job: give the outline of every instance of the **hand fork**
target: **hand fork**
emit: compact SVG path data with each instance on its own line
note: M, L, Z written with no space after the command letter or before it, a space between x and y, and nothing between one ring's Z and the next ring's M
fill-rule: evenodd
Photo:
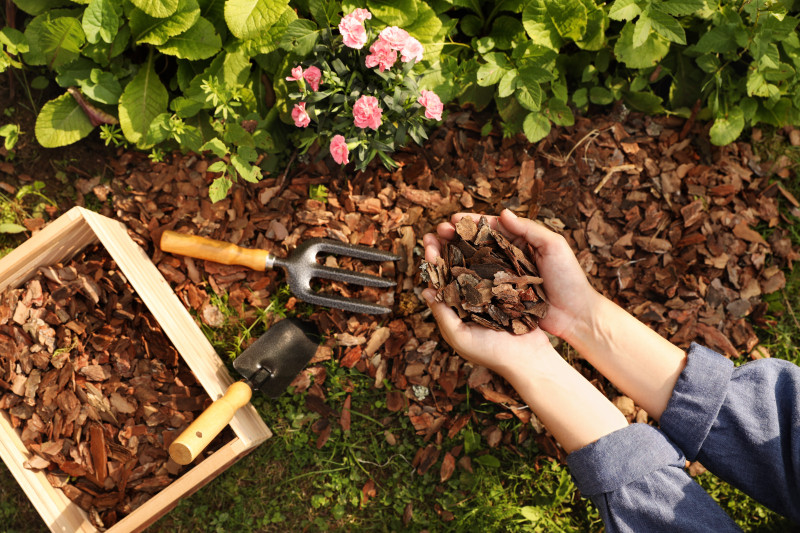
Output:
M167 230L162 235L160 246L163 251L230 265L241 265L261 272L279 267L285 270L291 292L299 299L312 304L341 309L355 313L384 314L392 311L387 307L357 299L319 293L311 290L310 280L317 278L386 289L395 285L394 281L374 275L320 265L315 259L319 253L337 254L368 261L395 261L400 258L394 254L359 245L353 245L328 239L317 238L304 241L286 258L276 257L264 250L244 248L234 244L204 237L189 235Z

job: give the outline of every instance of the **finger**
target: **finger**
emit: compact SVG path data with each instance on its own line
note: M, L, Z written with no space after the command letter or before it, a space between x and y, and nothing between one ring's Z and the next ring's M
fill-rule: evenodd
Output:
M429 262L435 262L437 257L441 256L441 244L439 240L435 235L431 234L425 234L423 237L423 242L425 253L425 260Z
M515 238L520 237L535 247L539 253L545 254L552 251L563 239L556 233L551 231L541 224L529 219L521 218L508 209L504 209L499 218L500 225L510 234Z
M461 330L466 329L464 323L458 316L453 309L443 302L439 302L435 301L436 291L429 288L424 290L422 294L429 306L443 336L450 342L450 339L458 339L460 334L467 333Z
M451 240L456 236L455 227L451 223L445 222L441 222L437 227L437 232L438 236L446 240Z

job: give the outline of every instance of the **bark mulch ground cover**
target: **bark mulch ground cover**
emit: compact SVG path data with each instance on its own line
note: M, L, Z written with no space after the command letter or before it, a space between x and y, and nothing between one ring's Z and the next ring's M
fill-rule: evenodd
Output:
M764 321L766 306L762 297L785 286L783 270L800 257L790 242L777 200L784 198L795 214L800 214L800 204L780 183L786 171L779 163L758 160L749 144L739 142L723 148L712 147L703 126L677 118L653 118L618 112L608 117L579 118L573 127L556 129L543 141L533 146L518 137L481 136L481 119L466 111L452 113L424 148L410 148L394 155L401 166L393 172L374 165L358 175L310 158L255 185L235 186L227 199L213 205L207 198L209 160L175 154L168 162L153 164L142 154L123 152L111 164L115 176L110 186L88 177L76 183L81 193L114 200L105 213L124 221L184 302L208 327L222 326L223 317L210 295L227 293L229 306L254 319L254 308L267 306L283 279L281 272L261 273L162 253L155 245L164 230L171 229L261 248L283 257L305 238L326 237L375 247L401 255L400 262L366 266L348 258L326 258L326 264L371 271L397 280L394 292L322 282L319 288L392 306L389 316L353 315L334 310L316 309L310 317L328 337L309 367L295 380L295 391L307 391L307 406L322 415L317 445L321 447L330 433L329 423L344 423L348 419L325 405L325 368L317 363L331 359L372 376L378 389L391 382L386 404L391 411L406 409L414 428L427 442L413 462L421 474L438 463L442 438L456 435L474 416L490 446L516 446L521 439L534 438L550 456L564 456L503 379L458 357L443 341L419 293L426 284L420 273L422 235L460 210L496 215L504 206L523 216L535 218L566 237L595 287L676 344L685 348L695 339L727 355L762 357L753 325ZM569 359L624 409L630 420L647 421L647 415L624 398L571 353ZM503 408L492 415L453 414L466 397L465 385ZM498 428L497 420L514 417L533 423L514 440ZM450 476L461 450L447 450L440 466L443 479ZM322 184L328 188L327 200L309 193L309 187ZM469 470L469 458L462 455L460 465Z

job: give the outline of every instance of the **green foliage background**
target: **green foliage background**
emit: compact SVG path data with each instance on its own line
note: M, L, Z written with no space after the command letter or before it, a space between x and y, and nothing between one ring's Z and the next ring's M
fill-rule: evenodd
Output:
M759 124L778 126L800 123L800 45L797 0L616 0L604 3L593 0L224 0L13 0L29 16L21 29L7 27L0 30L0 71L10 68L43 69L63 92L40 109L35 134L44 147L62 146L79 140L100 126L103 139L127 142L141 149L209 151L223 160L211 198L223 198L234 179L259 180L263 172L273 170L291 147L285 141L292 130L288 116L285 76L291 67L312 55L322 32L335 27L343 14L363 6L373 13L377 28L397 24L425 44L426 56L414 69L423 76L421 87L436 91L445 102L482 109L494 105L507 135L522 131L532 143L543 139L554 125L572 125L575 112L586 113L620 102L629 108L653 114L668 113L711 121L711 142L721 145L734 141L748 126Z

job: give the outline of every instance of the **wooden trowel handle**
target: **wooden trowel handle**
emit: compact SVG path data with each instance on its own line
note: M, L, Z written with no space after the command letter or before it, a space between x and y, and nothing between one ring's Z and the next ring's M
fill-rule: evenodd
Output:
M169 447L169 454L176 463L186 465L192 462L202 451L222 430L230 421L237 410L248 403L252 395L252 388L245 383L240 381L230 385L223 396L215 401L188 426Z
M163 232L160 243L161 248L163 251L230 265L242 265L258 271L265 271L268 252L264 250L243 248L231 243L198 236L188 235L169 230Z

